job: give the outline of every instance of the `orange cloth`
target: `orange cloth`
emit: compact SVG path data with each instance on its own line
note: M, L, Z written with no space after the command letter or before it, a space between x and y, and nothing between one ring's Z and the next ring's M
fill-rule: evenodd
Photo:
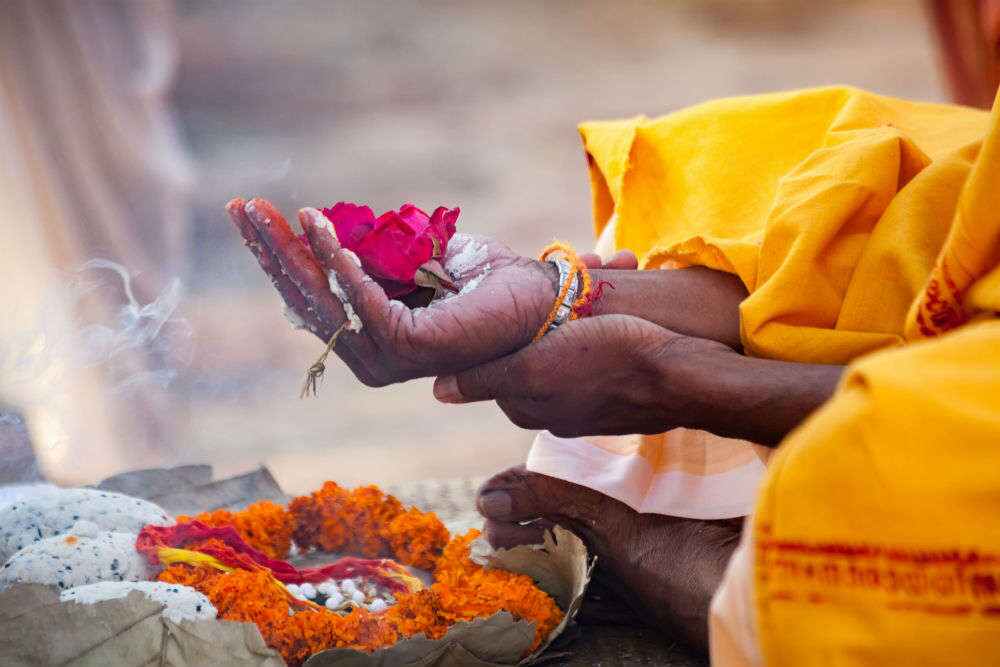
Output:
M951 214L988 123L988 114L972 109L891 99L844 86L712 101L653 120L641 117L620 121L583 123L581 131L590 167L595 225L603 252L632 249L645 269L701 265L738 274L752 294L741 306L741 335L749 354L797 361L844 364L863 354L923 336L920 321L937 329L948 326L938 315L956 300L927 280L948 231ZM537 438L528 459L529 469L597 489L641 511L700 518L738 517L749 512L767 456L765 448L700 432L679 430L655 436L563 440L544 433Z
M878 322L893 342L916 340L913 344L868 355L852 364L834 397L784 441L771 463L749 530L713 603L712 634L715 665L989 665L1000 659L1000 395L1000 195L1000 97L978 140L939 156L909 175L864 238L846 290L868 284L869 309L857 309L855 322ZM789 257L809 244L810 230L801 227L783 243ZM814 338L820 355L829 351L828 342L852 341L827 330ZM793 321L785 322L784 341L802 340L808 333ZM903 136L909 156L933 156L912 136ZM831 276L829 255L817 255L816 274ZM948 135L950 116L941 115L939 134ZM818 354L815 350L793 347L792 354ZM918 287L907 300L904 286ZM858 159L862 172L872 162ZM968 112L955 108L955 119Z

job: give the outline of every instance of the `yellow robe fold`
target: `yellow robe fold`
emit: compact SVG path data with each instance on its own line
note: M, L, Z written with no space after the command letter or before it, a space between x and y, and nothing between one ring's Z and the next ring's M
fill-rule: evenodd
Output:
M615 212L617 246L636 250L644 267L704 265L738 274L751 293L740 309L745 350L754 355L815 363L852 363L834 397L781 444L766 473L751 527L712 608L716 664L880 666L1000 664L1000 320L1000 101L991 114L954 106L906 102L847 88L829 88L710 102L660 119L585 124L581 129L589 153L597 229Z
M635 250L643 267L701 265L738 274L752 294L741 307L743 343L748 354L815 363L846 363L861 354L940 331L940 327L922 330L919 325L928 279L950 228L956 203L976 158L990 118L985 112L947 105L910 102L839 87L713 101L660 118L583 124L581 130L590 159L596 227L602 229L613 211L618 216L617 247Z

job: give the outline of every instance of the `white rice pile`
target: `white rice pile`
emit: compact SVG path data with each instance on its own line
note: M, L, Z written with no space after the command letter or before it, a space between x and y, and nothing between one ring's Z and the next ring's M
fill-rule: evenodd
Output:
M363 607L374 613L383 612L396 602L395 597L387 590L383 589L373 582L360 577L340 580L331 579L315 584L306 583L299 585L291 584L286 587L292 595L300 599L313 601L333 611L347 612L354 607Z

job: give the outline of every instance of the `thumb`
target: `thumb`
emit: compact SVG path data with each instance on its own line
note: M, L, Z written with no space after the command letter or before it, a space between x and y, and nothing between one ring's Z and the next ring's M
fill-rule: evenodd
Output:
M490 400L531 397L538 384L537 374L532 372L534 353L530 346L511 355L473 368L454 375L442 376L435 380L433 391L436 399L444 403L463 403Z

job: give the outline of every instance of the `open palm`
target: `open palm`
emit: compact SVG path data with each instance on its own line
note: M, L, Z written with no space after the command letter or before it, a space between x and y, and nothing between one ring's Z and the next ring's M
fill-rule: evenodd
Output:
M419 377L454 373L503 356L526 345L543 322L556 296L557 276L552 265L519 256L504 245L482 237L455 236L444 261L461 292L412 309L401 302L388 299L383 289L364 273L351 252L343 250L316 209L304 209L298 214L311 246L307 249L295 236L285 219L268 201L259 198L246 202L235 198L227 207L232 220L289 307L308 329L326 342L347 320L344 303L331 289L329 273L333 272L347 303L355 310L362 324L360 331L347 330L340 335L334 350L362 382L375 387Z

